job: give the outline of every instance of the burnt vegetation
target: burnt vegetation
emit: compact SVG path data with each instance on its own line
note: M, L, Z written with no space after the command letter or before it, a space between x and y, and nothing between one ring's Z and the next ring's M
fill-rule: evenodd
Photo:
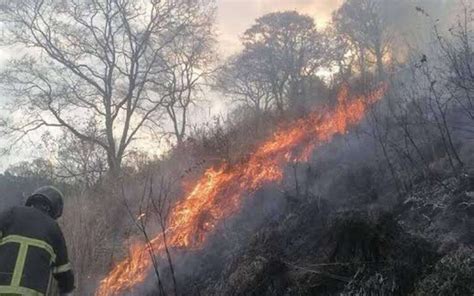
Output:
M54 183L66 193L65 217L61 220L78 280L78 295L93 295L108 272L129 254L137 242L150 247L144 259L153 262L141 281L123 295L284 295L474 295L474 6L468 1L346 0L333 13L331 22L321 29L312 17L295 11L275 12L260 17L241 36L242 49L227 58L218 59L214 27L216 3L210 0L144 1L104 0L83 1L23 0L0 3L0 21L5 32L0 39L3 45L23 49L2 65L0 76L3 92L9 98L0 117L0 147L5 155L13 155L21 148L47 151L48 157L13 164L0 175L0 208L22 203L26 195L43 183ZM323 113L338 105L341 87L363 96L382 84L388 86L382 100L368 107L363 121L315 148L308 160L285 163L282 181L247 191L238 210L220 219L212 209L200 213L193 240L204 242L197 249L169 244L168 228L173 210L209 168L218 167L229 171L247 161L255 151L282 126L309 115L314 110ZM203 123L199 113L209 106L209 97L221 97L227 111ZM161 237L163 252L153 252L153 238ZM153 149L165 151L156 157Z

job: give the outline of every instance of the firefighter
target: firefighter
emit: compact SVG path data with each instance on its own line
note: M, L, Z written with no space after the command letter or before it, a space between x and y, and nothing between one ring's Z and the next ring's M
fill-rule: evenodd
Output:
M51 295L53 289L59 289L60 295L67 295L74 290L74 275L68 259L66 244L61 229L55 220L62 216L63 206L63 196L59 190L51 186L46 186L38 189L27 199L26 206L20 206L14 207L0 214L0 295L15 295L36 296Z

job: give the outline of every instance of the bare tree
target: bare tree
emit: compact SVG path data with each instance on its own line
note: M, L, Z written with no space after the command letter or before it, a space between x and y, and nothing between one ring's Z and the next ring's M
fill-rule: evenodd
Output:
M8 174L26 179L32 184L37 187L41 186L45 183L49 182L53 182L57 180L55 174L55 169L51 162L45 159L39 158L30 161L23 161L14 165L10 166L6 171ZM28 195L31 192L27 192Z
M328 58L332 63L334 67L338 70L339 77L343 82L347 83L349 79L353 76L353 69L355 58L354 54L351 54L351 41L344 35L338 33L337 29L333 26L329 26L325 31L326 37L328 41Z
M172 202L171 198L178 179L170 179L163 175L157 177L159 183L155 185L154 180L155 178L150 171L145 171L143 177L143 189L140 194L139 201L133 206L128 203L124 187L122 185L122 197L125 208L134 224L144 239L147 247L147 251L145 255L149 255L153 266L153 269L157 279L157 288L160 295L168 295L167 288L172 290L172 295L178 295L178 286L175 273L175 268L167 236L168 226L167 224ZM155 248L148 224L155 223L159 226L159 230L163 245L163 253L157 254L158 250ZM164 277L165 265L166 264L169 269L171 279L171 283L168 287L165 283ZM162 259L167 262L160 266ZM138 213L134 212L135 207Z
M63 1L45 0L3 1L0 8L1 20L5 30L2 44L28 49L25 53L10 60L1 75L4 87L15 99L11 105L11 112L21 115L21 120L14 120L2 127L14 135L13 144L30 132L45 127L61 127L79 139L99 146L106 152L108 167L113 174L118 173L127 149L145 127L156 127L158 115L165 100L174 94L170 92L157 92L151 87L169 68L168 53L177 39L192 38L194 28L211 27L211 23L195 23L207 19L202 15L213 14L212 0L140 0L136 1L120 0ZM88 134L89 123L96 123L99 134Z
M265 77L261 71L256 71L255 66L259 61L250 54L243 53L230 58L227 63L218 73L216 83L216 88L225 94L231 96L236 102L241 104L254 110L255 115L258 116L270 109L273 99L271 87L266 81Z
M461 10L458 16L457 22L450 27L448 36L443 36L437 26L435 29L436 38L441 50L441 59L448 71L444 72L443 80L447 82L448 89L452 97L470 120L474 122L474 27L474 4L466 3L462 1ZM463 126L466 127L466 123L460 122L457 127ZM474 129L468 131L474 134Z
M164 70L160 78L153 81L153 89L161 93L170 94L164 98L163 105L167 116L171 122L173 127L173 134L178 145L181 145L186 134L188 123L188 114L191 106L196 103L200 95L206 86L206 79L213 71L212 65L216 57L214 50L214 34L211 27L207 24L213 23L214 14L200 14L194 13L188 17L194 17L193 23L197 25L189 28L184 28L180 35L175 38L164 52Z
M62 137L57 142L53 139L51 140L57 143L56 172L57 178L68 181L86 188L90 188L97 184L98 182L107 171L105 151L92 142L82 140L67 132L64 132Z
M305 89L306 79L316 75L317 71L324 65L326 42L322 35L317 31L314 21L311 17L300 14L294 11L267 14L257 19L255 24L245 32L242 38L244 49L242 53L230 60L227 76L222 85L227 91L244 97L246 102L252 102L256 109L271 102L281 112L286 108L290 100L297 100L306 96Z
M378 75L384 78L384 58L389 51L392 38L389 27L382 13L383 0L346 0L342 6L333 14L333 21L338 33L344 39L350 41L353 50L358 57L361 74L364 77L367 73L368 57L373 56L375 59Z

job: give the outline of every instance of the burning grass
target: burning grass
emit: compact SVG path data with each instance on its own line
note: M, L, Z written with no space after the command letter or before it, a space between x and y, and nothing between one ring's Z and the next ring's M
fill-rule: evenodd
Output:
M334 109L323 112L313 112L303 118L281 126L273 135L263 142L245 161L232 165L226 163L210 168L195 183L183 185L187 193L183 199L177 203L171 211L168 223L167 236L167 245L172 248L200 248L222 219L231 216L239 211L242 204L243 198L266 184L280 182L283 178L283 170L288 163L298 161L303 162L308 160L313 150L320 145L329 141L336 135L346 133L350 127L355 125L363 119L369 106L381 99L386 89L385 85L364 96L351 96L347 88L342 89L338 97L339 103ZM148 244L136 245L131 248L129 257L116 265L106 278L102 280L96 296L115 295L129 291L144 281L152 267L152 260L150 254L162 254L164 247L163 236L159 235Z

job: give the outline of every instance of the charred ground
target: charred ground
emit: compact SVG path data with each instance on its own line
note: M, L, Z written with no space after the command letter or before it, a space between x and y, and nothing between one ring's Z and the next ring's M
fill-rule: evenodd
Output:
M456 178L447 176L437 181L423 179L413 182L413 188L399 197L389 184L373 184L374 168L369 165L352 164L347 167L349 172L337 173L340 161L328 163L334 171L323 169L323 164L302 165L303 176L315 179L306 179L299 184L311 183L317 187L319 181L326 182L324 175L337 175L319 196L282 192L271 188L261 190L254 199L245 206L239 217L232 219L219 229L203 250L183 256L178 262L179 287L184 295L472 295L474 288L471 280L474 275L473 240L474 206L473 202L474 180L472 173L465 173ZM344 159L344 153L339 153L335 159ZM307 174L308 171L319 171L321 174ZM266 203L279 206L272 208L265 205ZM332 152L334 147L324 147ZM359 160L367 164L367 160Z

